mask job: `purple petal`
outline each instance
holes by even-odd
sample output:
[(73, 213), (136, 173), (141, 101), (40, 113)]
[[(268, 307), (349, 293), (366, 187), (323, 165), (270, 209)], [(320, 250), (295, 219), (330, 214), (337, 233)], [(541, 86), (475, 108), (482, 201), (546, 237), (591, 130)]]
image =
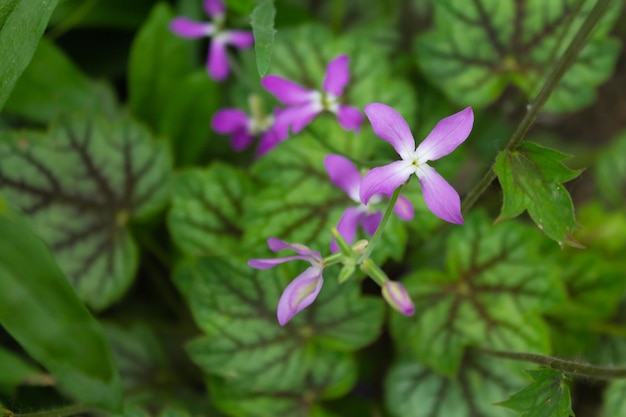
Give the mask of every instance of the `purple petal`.
[(288, 138), (288, 134), (281, 134), (280, 131), (272, 128), (262, 134), (259, 144), (256, 151), (256, 156), (259, 157), (263, 155), (271, 150), (281, 142)]
[(342, 105), (339, 105), (337, 116), (340, 124), (345, 130), (353, 130), (357, 133), (363, 121), (363, 115), (360, 110), (355, 107)]
[(281, 117), (283, 122), (288, 124), (291, 128), (293, 133), (296, 134), (303, 130), (322, 110), (321, 106), (317, 103), (313, 102), (304, 105), (286, 108), (281, 113)]
[(404, 315), (409, 316), (413, 315), (415, 310), (414, 305), (408, 294), (401, 283), (393, 281), (385, 281), (382, 287), (382, 294), (384, 299), (395, 309)]
[(232, 133), (231, 138), (231, 144), (232, 148), (236, 151), (241, 151), (248, 147), (254, 140), (254, 136), (250, 135), (246, 130), (242, 129), (236, 131)]
[(413, 219), (414, 215), (414, 208), (411, 202), (405, 197), (400, 195), (396, 201), (394, 207), (394, 211), (398, 217), (404, 220), (408, 221)]
[(360, 203), (359, 191), (361, 182), (361, 176), (358, 170), (350, 160), (340, 155), (330, 154), (324, 160), (324, 165), (332, 183), (344, 190), (353, 201)]
[(225, 38), (227, 43), (239, 49), (245, 49), (250, 47), (254, 42), (254, 37), (251, 31), (234, 30), (230, 30), (225, 32)]
[(171, 22), (169, 26), (171, 31), (179, 36), (192, 39), (204, 37), (212, 35), (215, 26), (211, 23), (194, 21), (184, 17), (176, 17)]
[(411, 174), (415, 172), (415, 168), (410, 162), (401, 160), (384, 166), (374, 168), (367, 173), (361, 182), (360, 197), (363, 204), (367, 204), (371, 197), (377, 194), (383, 194), (389, 196), (401, 185), (408, 180)]
[(335, 97), (341, 96), (344, 88), (348, 83), (350, 78), (349, 68), (349, 59), (347, 55), (340, 55), (332, 60), (327, 66), (325, 77), (323, 83), (323, 90), (326, 92), (331, 94)]
[(311, 249), (304, 245), (297, 243), (290, 244), (280, 239), (272, 237), (267, 240), (269, 249), (275, 252), (285, 249), (291, 249), (300, 255), (308, 255), (312, 256), (321, 260), (321, 255), (319, 252), (311, 250)]
[(262, 86), (266, 89), (285, 105), (298, 105), (307, 103), (311, 101), (311, 96), (314, 91), (308, 90), (296, 83), (275, 75), (269, 75), (264, 77), (261, 81)]
[(403, 117), (391, 107), (381, 103), (372, 103), (363, 108), (372, 125), (374, 132), (381, 138), (391, 144), (402, 159), (411, 159), (415, 151), (415, 142), (409, 127)]
[(318, 295), (322, 287), (323, 281), (321, 269), (316, 267), (310, 267), (297, 277), (286, 287), (281, 296), (278, 304), (277, 313), (278, 323), (283, 326), (300, 311), (310, 305)]
[(421, 164), (418, 169), (417, 174), (419, 178), (425, 202), (428, 208), (437, 216), (451, 223), (460, 224), (464, 223), (461, 212), (460, 205), (460, 198), (458, 194), (454, 189), (444, 178), (439, 175), (435, 169), (426, 164)]
[(439, 121), (433, 129), (417, 148), (416, 153), (421, 163), (424, 162), (438, 159), (454, 151), (460, 144), (466, 140), (472, 128), (474, 119), (472, 107), (468, 107), (463, 110)]
[(381, 221), (383, 216), (382, 212), (378, 211), (363, 217), (361, 223), (365, 231), (371, 236), (375, 233)]
[(223, 15), (225, 11), (225, 7), (224, 3), (220, 0), (203, 0), (203, 7), (206, 14), (212, 17), (214, 17), (219, 15)]
[(217, 81), (221, 81), (227, 78), (229, 73), (229, 67), (226, 46), (221, 37), (215, 37), (209, 47), (209, 53), (207, 61), (207, 69), (210, 76)]
[(220, 110), (213, 115), (211, 122), (212, 129), (218, 133), (224, 134), (228, 134), (242, 129), (247, 131), (248, 125), (248, 115), (240, 109), (230, 108), (226, 108)]
[[(354, 241), (359, 221), (362, 214), (356, 207), (349, 207), (344, 211), (340, 220), (337, 226), (337, 230), (344, 239), (348, 244), (352, 244)], [(333, 236), (331, 243), (331, 252), (337, 252), (338, 246)]]
[(256, 259), (251, 259), (247, 262), (250, 267), (257, 269), (268, 269), (280, 264), (294, 260), (305, 260), (310, 261), (310, 257), (305, 255), (294, 255), (294, 256), (278, 258)]

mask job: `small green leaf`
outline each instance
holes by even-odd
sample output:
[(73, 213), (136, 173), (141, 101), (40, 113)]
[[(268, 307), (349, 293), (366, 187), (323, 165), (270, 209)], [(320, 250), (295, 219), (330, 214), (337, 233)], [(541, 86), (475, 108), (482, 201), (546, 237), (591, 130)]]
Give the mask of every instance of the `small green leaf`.
[(63, 387), (82, 402), (118, 412), (121, 407), (121, 385), (108, 344), (99, 325), (79, 299), (58, 267), (49, 250), (35, 234), (27, 220), (9, 208), (3, 201), (0, 213), (0, 300), (0, 323), (32, 357), (53, 373)]
[(209, 255), (239, 255), (241, 251), (241, 239), (244, 232), (242, 225), (242, 200), (254, 191), (254, 186), (246, 174), (239, 170), (222, 164), (213, 164), (207, 169), (182, 171), (175, 177), (171, 207), (168, 218), (168, 227), (175, 243), (184, 253), (192, 256)]
[(612, 381), (604, 392), (604, 403), (601, 416), (605, 417), (613, 417), (626, 415), (626, 380), (618, 380), (616, 381)]
[(138, 118), (146, 122), (156, 131), (159, 126), (171, 99), (179, 87), (180, 83), (192, 70), (193, 66), (192, 43), (188, 40), (178, 37), (169, 31), (168, 25), (175, 15), (166, 3), (159, 3), (154, 6), (147, 20), (137, 34), (131, 47), (128, 72), (129, 104), (132, 113)]
[(57, 0), (7, 0), (0, 3), (0, 109), (1, 111), (17, 80), (30, 61), (35, 51), (52, 13), (57, 4)]
[(415, 361), (403, 360), (394, 364), (385, 379), (384, 390), (386, 408), (392, 417), (449, 417), (453, 416), (492, 417), (511, 417), (515, 413), (493, 406), (494, 402), (520, 386), (520, 378), (502, 363), (468, 356), (464, 362), (457, 377), (453, 379), (444, 376)]
[(579, 227), (575, 219), (573, 203), (569, 194), (562, 184), (575, 178), (579, 175), (581, 171), (568, 169), (561, 161), (570, 157), (557, 151), (528, 142), (524, 142), (516, 152), (504, 151), (499, 154), (494, 168), (503, 190), (504, 196), (501, 213), (496, 222), (516, 217), (526, 209), (530, 216), (540, 229), (549, 237), (558, 242), (561, 247), (565, 243), (574, 247), (582, 247), (573, 237), (573, 232)]
[(251, 21), (255, 42), (255, 47), (257, 67), (260, 76), (263, 77), (268, 71), (272, 55), (274, 39), (276, 32), (274, 28), (274, 21), (276, 13), (274, 0), (259, 0), (251, 15)]
[(80, 70), (63, 52), (60, 48), (43, 38), (32, 60), (16, 84), (12, 94), (6, 104), (5, 111), (9, 112), (39, 123), (49, 123), (60, 115), (93, 112), (99, 112), (113, 116), (115, 111), (115, 98), (109, 88), (89, 80)]
[(447, 271), (421, 269), (401, 281), (414, 302), (416, 310), (413, 317), (392, 316), (392, 334), (400, 347), (406, 347), (418, 360), (444, 374), (455, 375), (458, 370), (467, 345), (487, 346), (496, 349), (548, 353), (550, 349), (547, 327), (540, 314), (560, 302), (564, 296), (552, 266), (541, 257), (538, 248), (540, 235), (530, 228), (514, 223), (491, 226), (483, 213), (478, 212), (466, 218), (465, 226), (450, 234), (447, 240), (446, 261)]
[(133, 282), (137, 266), (137, 249), (128, 229), (128, 222), (146, 219), (162, 208), (167, 201), (170, 170), (170, 158), (164, 143), (154, 141), (145, 128), (126, 118), (114, 123), (97, 118), (65, 119), (53, 126), (48, 134), (28, 132), (7, 134), (0, 138), (0, 190), (31, 217), (38, 233), (52, 249), (59, 264), (82, 299), (95, 309), (103, 309), (121, 297)]
[[(517, 85), (531, 100), (541, 86), (547, 71), (563, 52), (596, 2), (592, 0), (583, 0), (582, 5), (580, 0), (564, 0), (547, 5), (542, 0), (442, 0), (434, 3), (435, 29), (418, 36), (416, 46), (418, 64), (425, 74), (453, 100), (463, 105), (485, 106), (497, 99), (509, 84)], [(601, 21), (591, 39), (581, 52), (577, 60), (559, 83), (545, 106), (546, 110), (559, 112), (576, 110), (592, 103), (595, 96), (595, 88), (612, 75), (619, 52), (619, 42), (607, 37), (607, 33), (619, 14), (620, 2), (612, 2), (609, 11)]]
[(571, 405), (570, 391), (563, 374), (558, 371), (547, 368), (543, 368), (538, 370), (530, 370), (526, 372), (533, 378), (533, 382), (520, 391), (512, 395), (508, 400), (499, 403), (497, 404), (514, 410), (519, 412), (521, 417), (574, 417)]

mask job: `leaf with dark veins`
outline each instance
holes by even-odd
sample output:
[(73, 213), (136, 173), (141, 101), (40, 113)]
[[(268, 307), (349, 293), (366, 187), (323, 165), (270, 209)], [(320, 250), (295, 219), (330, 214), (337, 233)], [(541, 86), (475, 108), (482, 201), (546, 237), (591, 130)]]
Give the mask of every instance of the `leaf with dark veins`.
[(531, 228), (515, 223), (492, 226), (482, 213), (476, 213), (466, 218), (466, 224), (449, 235), (446, 253), (447, 271), (421, 269), (402, 280), (417, 309), (412, 317), (392, 316), (392, 332), (398, 344), (412, 353), (421, 362), (447, 375), (457, 374), (466, 346), (475, 345), (506, 350), (543, 353), (548, 353), (550, 349), (547, 327), (540, 314), (562, 300), (564, 295), (553, 268), (538, 252), (540, 235)]
[(65, 118), (52, 127), (48, 134), (33, 132), (10, 133), (0, 140), (0, 189), (5, 196), (30, 216), (40, 237), (51, 247), (60, 266), (82, 299), (95, 309), (103, 309), (121, 297), (133, 281), (137, 266), (137, 248), (127, 228), (128, 222), (146, 219), (162, 208), (167, 201), (170, 170), (170, 157), (163, 143), (154, 141), (145, 129), (130, 120), (121, 120), (113, 124), (97, 118)]
[[(416, 43), (416, 51), (418, 64), (425, 74), (452, 99), (462, 105), (486, 106), (496, 100), (509, 84), (514, 84), (532, 100), (537, 92), (551, 66), (563, 52), (596, 2), (592, 0), (582, 0), (556, 0), (547, 2), (540, 0), (442, 0), (434, 3), (435, 28), (419, 36)], [(620, 47), (619, 42), (606, 36), (619, 14), (620, 2), (612, 2), (609, 11), (599, 24), (594, 34), (573, 65), (562, 79), (545, 106), (546, 110), (557, 112), (576, 110), (592, 103), (595, 96), (595, 88), (612, 74)]]

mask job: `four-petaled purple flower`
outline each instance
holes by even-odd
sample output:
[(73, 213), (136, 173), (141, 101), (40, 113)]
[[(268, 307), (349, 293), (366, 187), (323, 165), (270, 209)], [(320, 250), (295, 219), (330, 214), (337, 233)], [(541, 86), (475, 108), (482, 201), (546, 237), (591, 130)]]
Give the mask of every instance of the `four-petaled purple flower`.
[(474, 116), (470, 106), (465, 109), (441, 120), (416, 149), (415, 142), (409, 127), (403, 117), (389, 106), (379, 103), (373, 103), (366, 106), (364, 110), (376, 134), (381, 138), (391, 144), (402, 159), (382, 167), (374, 168), (366, 174), (361, 184), (360, 195), (362, 201), (367, 204), (374, 195), (379, 194), (391, 195), (395, 189), (408, 180), (413, 173), (419, 178), (426, 205), (435, 215), (451, 223), (463, 224), (459, 195), (449, 183), (426, 162), (438, 159), (450, 153), (466, 140), (472, 128)]
[[(362, 181), (361, 176), (357, 168), (346, 158), (340, 155), (330, 154), (323, 161), (332, 183), (344, 190), (353, 201), (360, 205), (357, 207), (350, 207), (345, 210), (337, 226), (337, 230), (346, 241), (351, 245), (354, 241), (357, 227), (359, 223), (370, 236), (374, 234), (380, 223), (382, 218), (382, 212), (373, 210), (372, 205), (378, 202), (382, 199), (382, 195), (377, 195), (373, 196), (368, 204), (363, 204), (359, 196)], [(414, 215), (414, 210), (412, 204), (404, 196), (399, 196), (393, 209), (399, 217), (404, 220), (411, 220)], [(334, 238), (331, 243), (331, 251), (336, 252), (338, 248)]]
[(231, 134), (231, 145), (235, 151), (241, 151), (249, 146), (256, 136), (260, 136), (260, 140), (256, 152), (257, 156), (263, 155), (288, 137), (288, 126), (280, 123), (280, 119), (278, 119), (273, 115), (267, 115), (260, 117), (249, 117), (244, 111), (234, 108), (228, 108), (220, 110), (214, 114), (211, 123), (213, 130), (221, 134)]
[(308, 89), (294, 82), (275, 75), (265, 76), (261, 81), (264, 88), (278, 98), (287, 108), (282, 111), (280, 116), (291, 127), (294, 134), (298, 133), (320, 113), (325, 110), (336, 114), (340, 124), (344, 129), (358, 131), (363, 120), (363, 116), (360, 110), (354, 107), (341, 104), (339, 99), (350, 78), (349, 67), (349, 58), (345, 55), (339, 55), (328, 64), (322, 87), (322, 92)]
[(269, 238), (268, 245), (271, 250), (275, 252), (288, 248), (294, 250), (298, 255), (288, 257), (269, 259), (252, 259), (248, 261), (248, 265), (257, 269), (267, 269), (291, 260), (306, 260), (312, 265), (293, 280), (285, 289), (280, 298), (277, 311), (277, 316), (279, 324), (283, 326), (297, 313), (311, 304), (318, 295), (322, 287), (323, 281), (322, 273), (324, 268), (323, 260), (320, 253), (312, 250), (301, 244), (289, 244), (277, 238)]
[(231, 45), (237, 48), (242, 49), (248, 48), (253, 44), (254, 40), (252, 32), (239, 30), (228, 30), (224, 29), (225, 7), (221, 0), (203, 0), (203, 6), (206, 14), (211, 17), (212, 22), (198, 22), (181, 16), (174, 18), (170, 25), (170, 30), (176, 34), (182, 37), (193, 39), (204, 37), (211, 37), (212, 41), (210, 45), (207, 60), (207, 71), (213, 79), (220, 81), (226, 79), (229, 73), (229, 67), (226, 46)]

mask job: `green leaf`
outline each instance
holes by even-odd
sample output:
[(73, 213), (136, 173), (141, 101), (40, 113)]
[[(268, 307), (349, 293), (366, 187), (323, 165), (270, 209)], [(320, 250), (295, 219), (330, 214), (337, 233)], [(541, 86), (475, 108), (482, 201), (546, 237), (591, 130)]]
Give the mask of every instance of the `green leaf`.
[(185, 292), (196, 322), (205, 334), (188, 345), (188, 350), (192, 358), (207, 374), (221, 377), (238, 389), (253, 392), (277, 393), (302, 388), (308, 374), (314, 370), (318, 355), (325, 356), (328, 349), (350, 352), (371, 343), (379, 334), (385, 307), (380, 299), (360, 296), (358, 286), (352, 281), (339, 285), (336, 278), (338, 271), (328, 270), (324, 272), (325, 281), (321, 293), (312, 305), (297, 315), (283, 328), (277, 323), (276, 312), (279, 296), (289, 281), (301, 272), (302, 265), (259, 271), (234, 260), (218, 258), (201, 258), (196, 261), (188, 261), (175, 271), (175, 281), (191, 281), (190, 291)]
[(573, 232), (579, 227), (575, 219), (573, 203), (569, 194), (562, 184), (575, 178), (579, 175), (581, 171), (569, 169), (561, 162), (569, 156), (548, 148), (542, 147), (533, 143), (525, 142), (515, 151), (504, 151), (499, 154), (496, 160), (495, 169), (504, 194), (502, 209), (496, 222), (516, 217), (526, 209), (530, 216), (540, 229), (549, 237), (558, 242), (561, 247), (564, 243), (576, 247), (582, 247), (573, 237)]
[(96, 84), (85, 76), (56, 45), (43, 38), (32, 60), (16, 84), (12, 94), (6, 104), (5, 111), (9, 112), (39, 123), (48, 123), (57, 118), (61, 114), (91, 113), (101, 112), (108, 115), (113, 116), (115, 112), (115, 98), (109, 88), (100, 84)]
[(612, 381), (604, 393), (604, 404), (601, 415), (604, 417), (612, 417), (626, 415), (626, 395), (623, 394), (626, 392), (626, 380), (619, 380), (615, 381)]
[(625, 201), (626, 189), (626, 131), (620, 133), (609, 145), (601, 150), (599, 154), (594, 168), (596, 172), (595, 179), (602, 197), (617, 208), (622, 208)]
[(551, 265), (542, 258), (538, 249), (540, 235), (531, 229), (516, 223), (491, 226), (483, 213), (478, 212), (467, 218), (464, 226), (450, 234), (447, 240), (446, 271), (422, 269), (409, 275), (403, 282), (417, 309), (412, 317), (392, 316), (392, 335), (401, 348), (406, 347), (421, 362), (444, 374), (453, 375), (458, 371), (466, 346), (471, 345), (487, 346), (493, 349), (546, 353), (550, 350), (547, 327), (540, 314), (562, 300), (564, 295)]
[[(548, 5), (542, 0), (476, 0), (469, 2), (462, 0), (443, 0), (434, 3), (435, 28), (417, 38), (416, 49), (418, 64), (427, 77), (438, 86), (453, 100), (461, 105), (485, 106), (495, 101), (509, 84), (514, 84), (532, 99), (544, 81), (547, 71), (563, 52), (595, 3), (595, 0), (584, 0), (579, 11), (580, 0), (567, 0), (552, 2)], [(574, 64), (562, 79), (545, 106), (546, 110), (557, 112), (577, 110), (592, 103), (595, 97), (595, 88), (611, 76), (620, 49), (619, 42), (606, 37), (620, 11), (619, 2), (613, 2), (610, 10), (599, 24), (596, 31)]]
[(0, 109), (1, 111), (17, 80), (30, 61), (42, 36), (52, 12), (57, 4), (57, 0), (5, 0), (0, 5)]
[(385, 379), (384, 390), (386, 408), (392, 417), (448, 417), (452, 416), (493, 417), (514, 416), (512, 412), (494, 407), (494, 402), (520, 386), (520, 378), (504, 366), (502, 362), (495, 362), (469, 356), (464, 362), (457, 378), (453, 379), (443, 376), (417, 362), (404, 360), (394, 364)]
[(137, 249), (128, 229), (128, 222), (148, 219), (167, 202), (171, 159), (163, 142), (154, 142), (145, 128), (126, 118), (113, 123), (97, 118), (65, 119), (53, 126), (48, 134), (28, 132), (8, 134), (0, 139), (0, 190), (32, 218), (37, 232), (52, 249), (59, 264), (81, 298), (95, 309), (103, 309), (121, 297), (133, 281), (137, 267)]
[(35, 383), (39, 380), (43, 382), (48, 378), (42, 375), (42, 371), (18, 355), (0, 346), (0, 368), (3, 372), (0, 372), (0, 392), (6, 393), (26, 382)]
[(254, 191), (254, 185), (244, 172), (226, 165), (216, 163), (204, 170), (197, 169), (180, 172), (175, 178), (170, 212), (168, 218), (168, 226), (173, 240), (183, 253), (194, 256), (205, 255), (223, 255), (236, 256), (241, 253), (241, 241), (244, 231), (242, 227), (242, 200)]
[(61, 386), (82, 402), (118, 412), (121, 407), (121, 385), (107, 342), (97, 322), (77, 297), (46, 246), (35, 234), (28, 221), (18, 214), (0, 197), (0, 286), (0, 323), (32, 357), (54, 374)]
[(512, 395), (508, 400), (498, 403), (500, 405), (512, 409), (521, 413), (520, 417), (574, 417), (571, 405), (570, 391), (563, 374), (558, 371), (547, 368), (543, 368), (538, 370), (530, 370), (526, 372), (533, 378), (533, 382), (520, 391)]
[(259, 0), (251, 15), (251, 21), (255, 42), (255, 47), (257, 67), (260, 76), (263, 77), (267, 73), (270, 63), (272, 55), (274, 38), (276, 33), (274, 26), (274, 21), (276, 13), (274, 0)]
[(80, 0), (60, 0), (50, 20), (51, 26), (54, 26), (54, 34), (76, 28), (106, 28), (128, 30), (135, 30), (144, 20), (154, 3), (154, 0), (133, 0), (131, 3), (126, 0), (88, 1)]
[(175, 15), (166, 3), (159, 3), (154, 6), (147, 20), (141, 28), (135, 38), (131, 47), (128, 72), (129, 104), (132, 113), (141, 120), (146, 122), (156, 131), (166, 113), (167, 105), (187, 75), (191, 73), (193, 66), (192, 43), (188, 40), (178, 37), (168, 30), (168, 25)]

